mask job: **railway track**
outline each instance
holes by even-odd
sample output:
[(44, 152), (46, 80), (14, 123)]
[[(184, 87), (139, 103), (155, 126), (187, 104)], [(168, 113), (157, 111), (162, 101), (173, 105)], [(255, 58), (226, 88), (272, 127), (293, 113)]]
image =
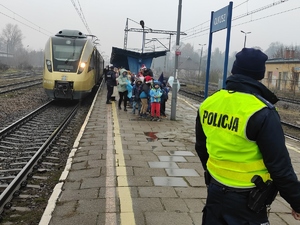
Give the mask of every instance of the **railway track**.
[(32, 77), (36, 75), (34, 71), (19, 71), (21, 72), (17, 72), (5, 74), (1, 75), (2, 78), (6, 80), (24, 79), (24, 78), (28, 77)]
[[(299, 126), (296, 124), (291, 123), (287, 121), (281, 121), (281, 123), (282, 125), (286, 136), (294, 139), (300, 141), (300, 126)], [(198, 101), (200, 104), (204, 99), (204, 95), (203, 91), (195, 92), (187, 90), (183, 88), (180, 89), (180, 94), (181, 94), (192, 99)], [(286, 102), (295, 104), (300, 105), (300, 104), (298, 101), (294, 101), (290, 99), (286, 99), (285, 103)]]
[(298, 99), (294, 99), (282, 97), (279, 97), (280, 101), (282, 101), (295, 104), (300, 105), (300, 101)]
[[(51, 101), (11, 125), (0, 131), (0, 213), (2, 214), (4, 210), (10, 209), (13, 205), (11, 200), (15, 199), (19, 199), (18, 207), (22, 207), (21, 203), (27, 200), (29, 195), (32, 199), (38, 191), (42, 184), (41, 179), (47, 179), (36, 175), (44, 171), (51, 170), (55, 165), (60, 156), (59, 151), (64, 148), (64, 143), (60, 143), (61, 149), (57, 149), (50, 151), (51, 146), (68, 124), (77, 111), (80, 104), (79, 102), (73, 102), (69, 104), (63, 104)], [(24, 195), (28, 197), (20, 197), (24, 188), (28, 188), (32, 190)], [(28, 179), (31, 179), (29, 186)], [(35, 185), (35, 180), (37, 180)]]
[(285, 136), (289, 137), (296, 140), (300, 141), (299, 130), (300, 132), (300, 127), (297, 125), (293, 124), (283, 121), (281, 121), (281, 123), (283, 126), (283, 128), (285, 132)]
[[(195, 83), (195, 79), (185, 79), (185, 84), (189, 84), (190, 86), (194, 86), (193, 90), (197, 89), (202, 91), (200, 91), (204, 97), (205, 84), (203, 83)], [(283, 102), (296, 104), (300, 105), (300, 100), (295, 98), (289, 98), (285, 96), (281, 96), (280, 93), (281, 92), (277, 93), (274, 92), (280, 100), (281, 101)], [(219, 88), (217, 84), (209, 84), (209, 95), (214, 92), (218, 90)], [(182, 87), (183, 91), (185, 92), (187, 91), (185, 87)]]
[(29, 87), (42, 84), (42, 74), (41, 72), (29, 71), (22, 71), (24, 72), (19, 72), (7, 74), (0, 74), (0, 94), (3, 94), (18, 90), (29, 88)]
[(4, 85), (0, 85), (0, 94), (2, 94), (18, 90), (24, 89), (37, 85), (41, 85), (42, 83), (42, 78), (35, 78), (37, 79), (32, 79), (30, 80), (17, 82)]

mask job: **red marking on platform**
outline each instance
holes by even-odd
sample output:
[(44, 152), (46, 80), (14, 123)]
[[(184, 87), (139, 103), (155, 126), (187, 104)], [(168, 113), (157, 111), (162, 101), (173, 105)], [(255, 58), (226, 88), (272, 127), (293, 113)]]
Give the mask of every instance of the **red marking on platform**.
[(144, 132), (145, 135), (151, 138), (151, 140), (156, 140), (157, 138), (157, 136), (155, 134), (158, 132)]

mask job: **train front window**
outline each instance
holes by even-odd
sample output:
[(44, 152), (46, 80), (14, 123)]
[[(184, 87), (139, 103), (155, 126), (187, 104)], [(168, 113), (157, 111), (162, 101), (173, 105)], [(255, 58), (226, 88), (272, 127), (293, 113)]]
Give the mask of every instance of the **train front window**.
[(53, 48), (54, 57), (56, 60), (65, 61), (75, 61), (79, 59), (81, 54), (82, 46), (74, 46), (58, 45), (54, 45)]
[(59, 38), (53, 38), (52, 46), (53, 58), (53, 63), (54, 71), (67, 72), (77, 72), (78, 66), (78, 65), (82, 51), (86, 41), (84, 40), (73, 39)]

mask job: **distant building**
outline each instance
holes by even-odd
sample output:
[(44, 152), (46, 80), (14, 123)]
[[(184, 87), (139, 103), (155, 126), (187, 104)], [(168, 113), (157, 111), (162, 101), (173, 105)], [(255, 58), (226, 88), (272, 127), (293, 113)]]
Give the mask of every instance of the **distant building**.
[(11, 60), (12, 60), (13, 56), (12, 54), (7, 54), (7, 52), (0, 52), (0, 63), (9, 64), (10, 64)]
[(296, 93), (300, 93), (300, 84), (299, 80), (300, 66), (300, 59), (294, 59), (294, 50), (289, 50), (285, 50), (284, 58), (276, 58), (267, 60), (266, 64), (266, 68), (265, 77), (262, 81), (263, 84), (269, 88), (274, 91), (283, 91)]

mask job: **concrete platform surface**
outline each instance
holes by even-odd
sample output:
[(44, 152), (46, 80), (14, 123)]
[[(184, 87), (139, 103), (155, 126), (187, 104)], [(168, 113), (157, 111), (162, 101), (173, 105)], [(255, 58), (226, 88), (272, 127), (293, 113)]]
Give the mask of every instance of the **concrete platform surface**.
[[(203, 170), (199, 159), (194, 149), (195, 139), (195, 119), (199, 103), (181, 96), (177, 95), (176, 113), (175, 120), (169, 120), (172, 99), (170, 95), (166, 108), (167, 117), (158, 122), (140, 118), (131, 112), (131, 107), (126, 111), (117, 109), (117, 100), (110, 105), (105, 103), (106, 89), (99, 92), (74, 145), (65, 169), (50, 199), (39, 225), (126, 225), (200, 225), (202, 218), (202, 210), (206, 200), (207, 192), (203, 176)], [(272, 225), (299, 224), (291, 215), (291, 210), (289, 206), (281, 197), (277, 197), (272, 206), (269, 219)], [(297, 172), (299, 172), (299, 144), (287, 139), (287, 144)]]

